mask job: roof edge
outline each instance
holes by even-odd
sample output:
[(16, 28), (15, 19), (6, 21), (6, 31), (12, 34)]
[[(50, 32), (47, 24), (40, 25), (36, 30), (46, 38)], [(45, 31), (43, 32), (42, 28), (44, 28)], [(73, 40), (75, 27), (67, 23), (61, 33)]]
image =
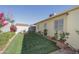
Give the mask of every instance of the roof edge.
[(58, 16), (60, 16), (64, 14), (69, 14), (67, 13), (76, 9), (79, 9), (79, 6), (75, 6), (77, 7), (72, 8), (69, 10), (67, 10), (56, 15), (45, 19), (41, 21), (35, 23), (34, 25), (35, 25), (42, 22), (47, 21), (49, 19), (54, 18)]

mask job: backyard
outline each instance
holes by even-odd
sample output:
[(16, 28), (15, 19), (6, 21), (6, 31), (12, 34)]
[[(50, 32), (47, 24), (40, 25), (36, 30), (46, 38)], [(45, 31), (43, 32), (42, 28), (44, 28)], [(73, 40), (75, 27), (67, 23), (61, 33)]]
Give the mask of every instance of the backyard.
[(8, 47), (4, 53), (9, 54), (43, 54), (50, 53), (57, 50), (58, 49), (59, 49), (54, 42), (49, 41), (49, 40), (41, 35), (38, 34), (33, 32), (28, 32), (30, 33), (26, 33), (24, 34), (20, 33), (14, 38), (12, 42)]

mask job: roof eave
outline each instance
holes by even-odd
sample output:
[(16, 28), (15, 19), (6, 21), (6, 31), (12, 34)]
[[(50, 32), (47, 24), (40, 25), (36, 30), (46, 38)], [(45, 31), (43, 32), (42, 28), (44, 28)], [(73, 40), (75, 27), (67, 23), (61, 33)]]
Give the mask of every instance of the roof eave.
[(46, 21), (52, 18), (54, 18), (65, 14), (69, 14), (67, 13), (76, 9), (79, 9), (79, 6), (78, 6), (74, 8), (63, 12), (54, 16), (48, 18), (38, 22), (33, 25), (35, 25), (42, 22)]

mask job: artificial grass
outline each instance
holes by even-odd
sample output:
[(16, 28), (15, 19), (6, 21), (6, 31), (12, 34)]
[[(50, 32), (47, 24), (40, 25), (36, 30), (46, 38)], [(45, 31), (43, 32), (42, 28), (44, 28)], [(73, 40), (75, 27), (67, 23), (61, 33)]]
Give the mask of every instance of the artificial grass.
[(24, 35), (20, 33), (18, 34), (9, 46), (4, 53), (7, 54), (19, 54), (17, 53), (21, 54), (19, 53), (26, 54), (46, 54), (54, 51), (58, 49), (59, 49), (54, 42), (50, 41), (46, 38), (41, 35), (37, 34), (33, 32), (28, 32), (30, 33), (27, 33)]
[(3, 49), (6, 44), (9, 40), (10, 38), (11, 40), (11, 37), (16, 33), (12, 32), (6, 32), (1, 34), (0, 35), (0, 49)]
[(29, 32), (28, 34), (27, 32), (24, 36), (22, 48), (22, 52), (20, 53), (27, 54), (46, 54), (54, 51), (58, 49), (59, 49), (56, 45), (56, 43), (55, 43), (51, 41), (50, 41), (46, 38), (41, 35), (39, 35), (33, 32)]
[(7, 54), (20, 54), (21, 52), (22, 46), (23, 34), (21, 33), (17, 34), (16, 36), (8, 47), (4, 53)]

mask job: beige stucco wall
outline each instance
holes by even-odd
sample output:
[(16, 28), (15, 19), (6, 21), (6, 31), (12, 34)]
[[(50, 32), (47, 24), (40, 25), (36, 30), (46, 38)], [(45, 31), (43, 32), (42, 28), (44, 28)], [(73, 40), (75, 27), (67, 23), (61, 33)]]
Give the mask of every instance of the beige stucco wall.
[[(55, 31), (54, 26), (54, 22), (55, 20), (59, 20), (63, 19), (64, 21), (64, 30), (65, 32), (67, 27), (66, 24), (66, 17), (67, 19), (66, 14), (63, 15), (55, 18), (52, 18), (46, 21), (38, 23), (36, 26), (36, 32), (40, 31), (43, 32), (44, 28), (44, 24), (47, 23), (48, 35), (48, 36), (52, 36), (50, 37), (54, 36)], [(39, 26), (39, 29), (37, 29), (37, 26)]]
[(69, 39), (67, 41), (70, 45), (76, 49), (79, 49), (79, 35), (74, 31), (79, 30), (79, 9), (78, 9), (70, 12), (69, 11), (69, 15), (67, 17), (67, 30), (70, 34)]
[(66, 14), (55, 18), (52, 18), (52, 19), (48, 21), (48, 36), (52, 36), (50, 37), (54, 36), (55, 31), (54, 26), (54, 24), (55, 20), (59, 20), (63, 19), (64, 21), (64, 26), (63, 30), (66, 31)]

